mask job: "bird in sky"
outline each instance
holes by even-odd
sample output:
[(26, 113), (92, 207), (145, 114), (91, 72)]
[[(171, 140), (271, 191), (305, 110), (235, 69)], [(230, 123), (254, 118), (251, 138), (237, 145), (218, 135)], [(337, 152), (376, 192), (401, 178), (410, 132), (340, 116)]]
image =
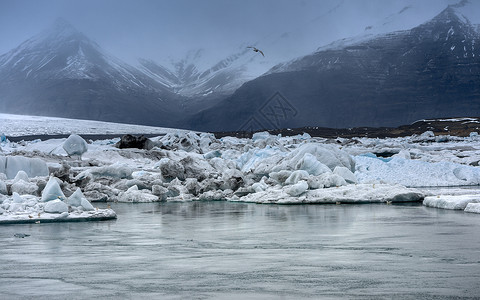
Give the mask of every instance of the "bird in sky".
[(253, 46), (249, 46), (246, 48), (252, 48), (254, 52), (261, 53), (263, 57), (265, 57), (264, 53), (260, 50)]

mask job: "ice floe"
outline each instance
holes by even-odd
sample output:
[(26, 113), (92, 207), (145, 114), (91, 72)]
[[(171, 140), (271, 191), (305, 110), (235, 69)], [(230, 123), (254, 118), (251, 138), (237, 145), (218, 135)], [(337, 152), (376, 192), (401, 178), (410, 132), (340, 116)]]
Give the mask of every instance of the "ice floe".
[(44, 202), (38, 197), (30, 195), (20, 195), (14, 191), (12, 196), (4, 199), (0, 206), (0, 224), (27, 223), (54, 222), (81, 221), (94, 221), (115, 219), (117, 214), (111, 209), (95, 209), (85, 198), (81, 199), (80, 205), (76, 205), (57, 199), (51, 200)]
[[(385, 184), (362, 184), (341, 186), (334, 188), (329, 188), (310, 190), (306, 190), (307, 185), (304, 181), (300, 181), (301, 185), (297, 184), (291, 186), (274, 188), (267, 191), (249, 194), (237, 199), (231, 199), (235, 201), (250, 202), (267, 204), (271, 203), (278, 204), (329, 204), (352, 203), (388, 203), (411, 202), (419, 201), (423, 198), (423, 194), (399, 185), (394, 186)], [(294, 193), (291, 193), (292, 189)]]
[[(480, 203), (480, 195), (440, 195), (438, 196), (428, 196), (424, 198), (423, 204), (428, 207), (432, 207), (445, 209), (456, 210), (463, 210), (467, 211), (466, 209), (469, 204), (476, 204)], [(470, 212), (476, 212), (476, 205), (471, 205), (468, 210)]]
[(480, 215), (480, 203), (468, 203), (464, 211), (467, 212), (475, 213), (479, 213)]
[[(0, 224), (24, 223), (82, 221), (103, 220), (113, 219), (117, 217), (114, 211), (110, 209), (95, 209), (91, 203), (86, 199), (79, 188), (67, 199), (64, 194), (60, 185), (65, 183), (59, 179), (52, 176), (46, 181), (47, 176), (36, 176), (33, 183), (25, 170), (19, 170), (14, 179), (9, 180), (5, 174), (1, 173), (0, 180)], [(23, 163), (14, 165), (19, 169), (17, 165), (26, 170), (33, 170), (30, 167), (33, 160), (28, 158), (22, 159), (15, 155), (15, 161), (19, 161)], [(45, 164), (45, 162), (39, 163), (38, 160), (33, 163), (39, 165)], [(34, 171), (30, 174), (37, 174)]]

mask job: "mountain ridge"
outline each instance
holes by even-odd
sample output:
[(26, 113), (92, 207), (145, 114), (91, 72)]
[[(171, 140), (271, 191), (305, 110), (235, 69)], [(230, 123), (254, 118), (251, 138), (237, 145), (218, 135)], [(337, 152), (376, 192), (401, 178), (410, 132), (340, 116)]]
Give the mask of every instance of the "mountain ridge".
[[(0, 109), (4, 112), (94, 119), (108, 121), (122, 120), (128, 123), (135, 123), (142, 119), (145, 124), (157, 124), (157, 117), (173, 122), (180, 111), (177, 102), (178, 97), (141, 72), (102, 50), (98, 45), (60, 18), (48, 29), (26, 41), (16, 48), (0, 57)], [(151, 113), (156, 112), (158, 117)], [(141, 107), (136, 103), (142, 103)]]
[[(311, 54), (274, 67), (266, 74), (245, 84), (231, 96), (216, 106), (201, 112), (191, 120), (190, 127), (205, 130), (250, 130), (312, 126), (334, 127), (385, 126), (396, 126), (420, 119), (458, 115), (480, 114), (480, 51), (475, 47), (480, 41), (480, 37), (471, 23), (458, 16), (454, 8), (449, 6), (434, 18), (409, 30), (399, 31), (348, 44), (341, 47), (327, 47)], [(290, 109), (286, 114), (285, 108)]]
[[(450, 6), (434, 18), (411, 29), (378, 35), (367, 34), (357, 38), (340, 40), (319, 48), (310, 54), (282, 63), (273, 65), (263, 73), (264, 68), (276, 60), (267, 60), (243, 46), (233, 53), (210, 66), (199, 66), (202, 51), (193, 51), (185, 58), (166, 67), (152, 60), (140, 59), (138, 65), (130, 65), (104, 51), (101, 47), (62, 19), (57, 20), (52, 27), (29, 39), (11, 51), (0, 56), (0, 109), (6, 112), (38, 114), (102, 120), (209, 130), (241, 130), (245, 127), (255, 129), (273, 127), (299, 127), (307, 125), (318, 125), (318, 104), (307, 99), (325, 98), (320, 120), (329, 123), (322, 126), (335, 127), (361, 126), (371, 121), (374, 126), (383, 125), (381, 115), (387, 113), (392, 121), (389, 126), (409, 122), (413, 118), (434, 117), (418, 115), (417, 111), (425, 110), (429, 98), (451, 93), (455, 85), (478, 95), (477, 76), (465, 81), (466, 72), (464, 59), (476, 61), (480, 55), (475, 46), (478, 42), (479, 26), (472, 23), (457, 10), (458, 6)], [(407, 95), (396, 106), (408, 105), (408, 112), (396, 107), (397, 113), (402, 112), (408, 117), (385, 111), (384, 107), (390, 105), (385, 99), (396, 98), (401, 90)], [(418, 103), (409, 100), (417, 91), (415, 85), (423, 85), (429, 95), (420, 95)], [(265, 104), (269, 101), (283, 107), (283, 118)], [(440, 113), (447, 102), (443, 100), (433, 105), (433, 113)], [(349, 124), (343, 117), (332, 118), (343, 109), (351, 115)], [(397, 87), (397, 82), (408, 83), (413, 89), (407, 90)], [(458, 114), (468, 111), (468, 105), (464, 102)], [(361, 118), (353, 112), (361, 112), (368, 117)], [(404, 7), (397, 15), (410, 11)], [(376, 113), (364, 111), (368, 107)], [(325, 101), (336, 96), (336, 101)], [(357, 101), (364, 106), (355, 107)], [(288, 113), (290, 120), (283, 120)], [(440, 82), (444, 89), (439, 91)], [(442, 24), (441, 30), (434, 32)]]

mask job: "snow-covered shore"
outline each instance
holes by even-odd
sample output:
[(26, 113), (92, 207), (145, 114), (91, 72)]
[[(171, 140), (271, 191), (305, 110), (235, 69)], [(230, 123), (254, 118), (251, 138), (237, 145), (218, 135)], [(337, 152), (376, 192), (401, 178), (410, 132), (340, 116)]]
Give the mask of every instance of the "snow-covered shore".
[[(14, 142), (3, 140), (1, 144), (0, 169), (0, 199), (3, 203), (0, 219), (8, 215), (26, 213), (29, 219), (33, 219), (33, 214), (43, 213), (45, 200), (40, 200), (48, 183), (54, 179), (65, 198), (57, 201), (65, 201), (76, 193), (82, 193), (82, 197), (88, 201), (139, 202), (222, 200), (261, 203), (289, 204), (324, 203), (387, 203), (420, 201), (429, 196), (423, 204), (433, 207), (449, 208), (439, 203), (448, 195), (474, 194), (464, 206), (471, 204), (468, 211), (478, 212), (475, 206), (477, 193), (471, 191), (431, 189), (426, 193), (424, 187), (476, 186), (480, 184), (480, 151), (480, 139), (475, 132), (465, 138), (434, 135), (428, 132), (421, 135), (402, 138), (375, 139), (369, 138), (337, 139), (312, 138), (307, 134), (289, 137), (274, 136), (264, 132), (255, 134), (250, 140), (228, 137), (218, 139), (212, 134), (168, 130), (161, 136), (152, 139), (149, 149), (120, 149), (114, 146), (118, 139), (86, 142), (74, 135), (68, 139), (57, 139)], [(28, 199), (37, 198), (37, 210), (27, 211), (36, 205), (10, 205), (22, 197)], [(69, 214), (74, 215), (70, 205)]]
[(129, 133), (156, 134), (160, 135), (169, 132), (174, 132), (179, 131), (175, 129), (138, 125), (97, 121), (60, 118), (53, 117), (31, 116), (0, 113), (0, 133), (11, 137), (35, 135), (68, 135), (72, 133), (83, 134), (100, 134), (104, 135), (109, 134)]

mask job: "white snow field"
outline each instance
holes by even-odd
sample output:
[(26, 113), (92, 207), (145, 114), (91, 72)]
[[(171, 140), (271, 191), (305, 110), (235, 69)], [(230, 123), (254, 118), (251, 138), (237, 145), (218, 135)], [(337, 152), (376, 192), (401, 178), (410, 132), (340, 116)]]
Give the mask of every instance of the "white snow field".
[(17, 136), (40, 135), (67, 135), (75, 133), (84, 134), (113, 134), (126, 133), (157, 134), (161, 134), (178, 131), (173, 129), (157, 127), (117, 123), (97, 121), (60, 118), (52, 117), (30, 116), (0, 113), (0, 133), (13, 137)]
[[(160, 128), (150, 128), (161, 136), (152, 139), (153, 149), (120, 149), (114, 146), (120, 138), (85, 142), (79, 135), (72, 135), (68, 138), (12, 142), (3, 137), (0, 150), (0, 221), (24, 220), (34, 222), (39, 220), (104, 219), (115, 217), (113, 211), (93, 209), (91, 201), (133, 202), (225, 200), (239, 202), (286, 204), (321, 203), (327, 204), (419, 202), (425, 198), (424, 206), (449, 209), (456, 208), (459, 202), (465, 211), (480, 212), (477, 205), (480, 194), (479, 190), (460, 188), (480, 185), (480, 139), (475, 132), (468, 137), (434, 136), (430, 131), (419, 136), (381, 139), (364, 138), (344, 139), (313, 138), (306, 134), (290, 137), (274, 136), (265, 132), (257, 133), (250, 139), (227, 137), (218, 139), (212, 134)], [(37, 126), (42, 117), (14, 117), (15, 123), (2, 123), (3, 136), (18, 136), (28, 131), (32, 135), (73, 132), (82, 135), (81, 122), (62, 120), (58, 128), (47, 129)], [(103, 123), (112, 132), (124, 132), (124, 125)], [(95, 125), (94, 131), (88, 121), (84, 132), (100, 134), (102, 127)]]

